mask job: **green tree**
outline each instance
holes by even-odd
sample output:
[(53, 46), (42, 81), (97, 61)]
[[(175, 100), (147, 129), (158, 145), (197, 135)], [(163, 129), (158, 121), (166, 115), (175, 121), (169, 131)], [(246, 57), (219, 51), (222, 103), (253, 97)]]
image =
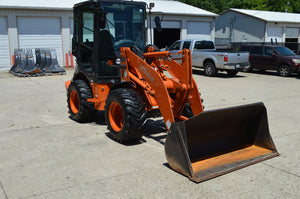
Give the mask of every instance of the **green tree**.
[(289, 8), (287, 7), (289, 6), (286, 0), (267, 0), (268, 8), (269, 12), (270, 11), (286, 12), (284, 11)]
[(227, 3), (226, 1), (218, 0), (181, 0), (181, 2), (191, 5), (192, 5), (199, 8), (212, 12), (217, 13), (219, 13), (227, 9), (226, 4)]
[(288, 7), (288, 11), (291, 12), (296, 13), (300, 13), (300, 1), (298, 0), (293, 0), (291, 1), (290, 2)]

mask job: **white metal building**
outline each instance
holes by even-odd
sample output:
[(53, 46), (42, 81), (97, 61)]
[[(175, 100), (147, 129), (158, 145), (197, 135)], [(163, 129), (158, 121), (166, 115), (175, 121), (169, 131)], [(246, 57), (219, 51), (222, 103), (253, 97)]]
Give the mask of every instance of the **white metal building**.
[[(214, 20), (218, 15), (214, 13), (195, 7), (177, 1), (167, 0), (143, 0), (149, 5), (150, 1), (151, 2), (155, 3), (155, 7), (152, 9), (151, 20), (152, 24), (150, 26), (150, 20), (148, 20), (148, 43), (150, 43), (151, 34), (155, 44), (159, 47), (164, 47), (171, 44), (175, 41), (179, 39), (192, 39), (196, 38), (199, 39), (214, 40), (215, 36), (215, 28)], [(162, 19), (162, 23), (161, 25), (163, 30), (162, 32), (158, 32), (153, 22), (156, 15)]]
[[(5, 0), (0, 0), (0, 70), (8, 70), (12, 65), (12, 56), (14, 53), (14, 49), (21, 48), (55, 48), (57, 54), (59, 65), (66, 66), (65, 54), (70, 52), (71, 48), (71, 40), (73, 32), (73, 15), (72, 8), (75, 3), (81, 2), (84, 0), (53, 0), (49, 1), (45, 0), (15, 0), (11, 1)], [(169, 44), (178, 39), (195, 38), (214, 39), (214, 20), (217, 15), (213, 13), (176, 1), (166, 0), (146, 0), (145, 2), (149, 5), (150, 2), (154, 2), (156, 6), (152, 9), (151, 22), (147, 20), (148, 28), (148, 44), (152, 41), (161, 42), (168, 41)], [(155, 16), (159, 16), (163, 19), (162, 24), (163, 32), (159, 33), (156, 29), (153, 21)]]
[(300, 43), (300, 14), (292, 13), (275, 12), (254, 10), (238, 9), (231, 8), (223, 12), (216, 20), (216, 39), (221, 39), (228, 40), (228, 42), (270, 42), (271, 40), (276, 41), (281, 43), (290, 42)]

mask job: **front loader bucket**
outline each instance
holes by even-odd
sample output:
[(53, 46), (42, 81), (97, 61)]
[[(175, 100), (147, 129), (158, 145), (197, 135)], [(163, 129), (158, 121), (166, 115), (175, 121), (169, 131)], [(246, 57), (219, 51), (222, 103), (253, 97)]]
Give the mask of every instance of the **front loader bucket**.
[(187, 176), (193, 181), (200, 182), (253, 164), (279, 155), (275, 147), (269, 132), (266, 109), (263, 103), (245, 105), (210, 111), (206, 111), (187, 120), (172, 124), (165, 143), (165, 150), (166, 158), (171, 168), (180, 173)]

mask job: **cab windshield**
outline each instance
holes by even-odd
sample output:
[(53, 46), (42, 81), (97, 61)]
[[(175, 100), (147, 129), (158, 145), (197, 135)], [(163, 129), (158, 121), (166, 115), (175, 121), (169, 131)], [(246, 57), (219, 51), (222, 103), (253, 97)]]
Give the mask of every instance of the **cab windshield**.
[(120, 51), (120, 47), (130, 47), (134, 45), (143, 50), (145, 43), (145, 8), (144, 4), (129, 3), (127, 2), (122, 4), (118, 3), (108, 2), (101, 2), (102, 6), (106, 15), (106, 27), (105, 29), (109, 31), (113, 42), (115, 51), (118, 52)]

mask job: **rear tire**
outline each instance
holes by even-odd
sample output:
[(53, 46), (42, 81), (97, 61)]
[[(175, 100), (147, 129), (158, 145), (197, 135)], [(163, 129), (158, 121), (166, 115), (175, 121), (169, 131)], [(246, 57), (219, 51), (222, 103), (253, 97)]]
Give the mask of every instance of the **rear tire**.
[(207, 61), (206, 63), (205, 61), (204, 68), (204, 72), (206, 76), (215, 76), (217, 74), (217, 70), (213, 62), (211, 61)]
[(127, 88), (119, 88), (114, 90), (111, 90), (106, 100), (105, 111), (105, 116), (108, 127), (109, 132), (113, 139), (121, 143), (135, 141), (139, 140), (144, 134), (144, 129), (147, 117), (147, 113), (148, 113), (145, 109), (145, 104), (140, 96), (133, 89)]
[(253, 71), (253, 68), (250, 66), (245, 68), (244, 67), (243, 72), (249, 72)]
[(93, 98), (93, 95), (91, 90), (89, 86), (85, 81), (81, 80), (74, 80), (70, 85), (68, 91), (67, 97), (68, 106), (71, 116), (72, 119), (76, 121), (81, 123), (90, 122), (94, 120), (95, 118), (96, 111), (94, 108), (94, 104), (90, 102), (86, 101), (88, 100), (86, 99)]
[(278, 74), (283, 77), (287, 77), (291, 75), (291, 71), (288, 65), (282, 65), (280, 66), (279, 66), (278, 70)]

